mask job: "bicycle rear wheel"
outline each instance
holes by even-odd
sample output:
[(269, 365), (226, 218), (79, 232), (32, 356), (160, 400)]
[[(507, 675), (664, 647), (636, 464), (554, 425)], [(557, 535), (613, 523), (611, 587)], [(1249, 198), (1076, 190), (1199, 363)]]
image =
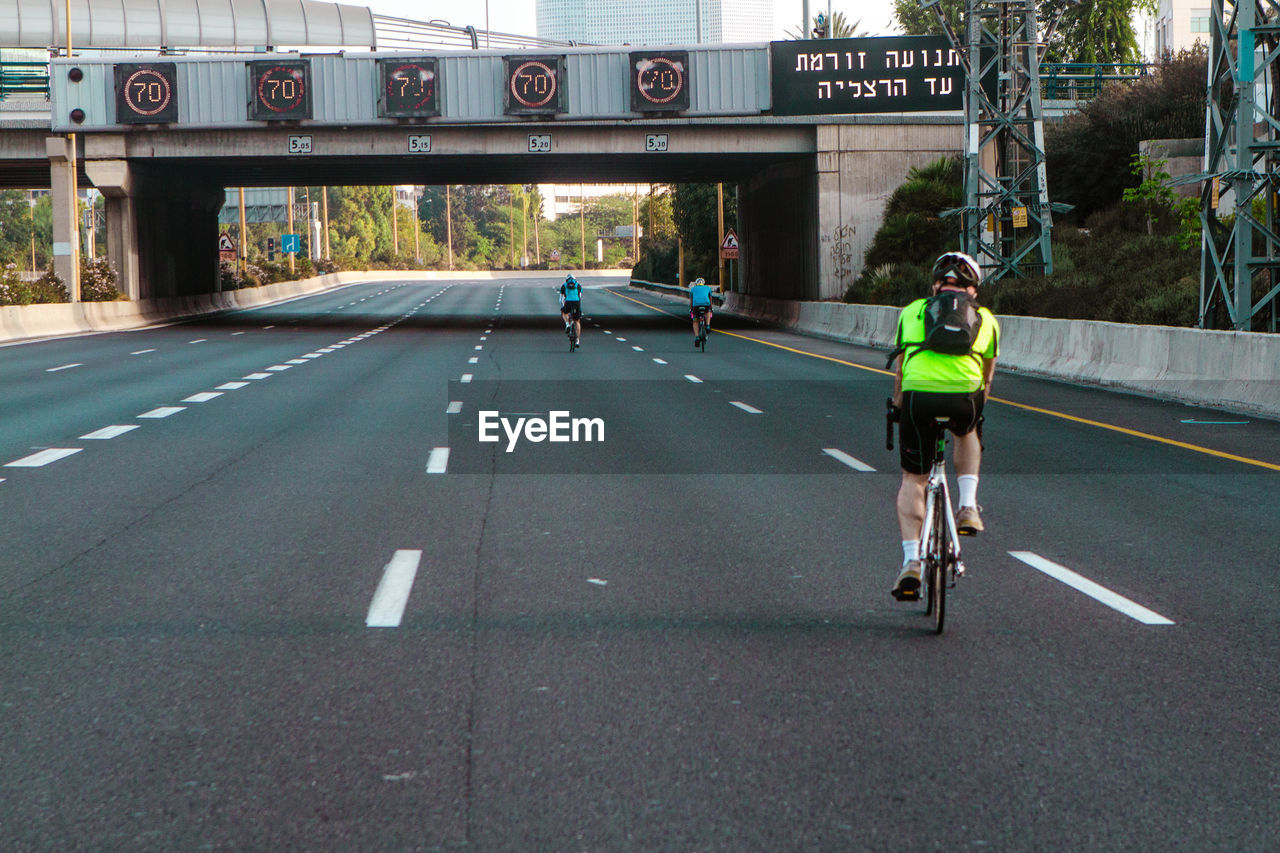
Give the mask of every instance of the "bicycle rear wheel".
[(699, 326), (700, 331), (699, 336), (699, 350), (705, 353), (707, 337), (707, 328), (705, 319), (701, 319)]
[(926, 614), (933, 616), (935, 633), (942, 633), (945, 616), (946, 567), (950, 552), (950, 546), (943, 502), (945, 498), (945, 493), (940, 489), (931, 495), (931, 527), (929, 540), (926, 544), (926, 550), (922, 575), (922, 581), (927, 585), (926, 602)]
[(946, 567), (945, 559), (932, 560), (929, 569), (929, 576), (930, 596), (933, 608), (932, 614), (933, 618), (934, 632), (939, 635), (943, 632), (946, 610)]

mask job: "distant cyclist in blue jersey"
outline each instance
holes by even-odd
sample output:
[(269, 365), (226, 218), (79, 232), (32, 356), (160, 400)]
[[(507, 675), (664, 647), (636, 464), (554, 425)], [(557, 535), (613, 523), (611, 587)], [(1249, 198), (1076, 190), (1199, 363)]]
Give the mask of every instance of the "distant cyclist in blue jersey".
[(572, 335), (580, 346), (581, 321), (581, 296), (582, 288), (573, 275), (569, 274), (559, 289), (561, 298), (561, 313), (567, 335)]
[(706, 325), (709, 330), (713, 314), (711, 296), (713, 292), (713, 288), (705, 283), (704, 279), (700, 277), (693, 281), (689, 287), (690, 303), (691, 307), (690, 314), (694, 338), (694, 344), (697, 348), (699, 335), (698, 318), (700, 313), (705, 314)]

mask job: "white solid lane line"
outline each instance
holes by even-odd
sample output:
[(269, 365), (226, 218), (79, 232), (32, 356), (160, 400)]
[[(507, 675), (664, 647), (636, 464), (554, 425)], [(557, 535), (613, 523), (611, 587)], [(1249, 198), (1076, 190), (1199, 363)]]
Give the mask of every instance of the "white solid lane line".
[(133, 424), (129, 425), (116, 425), (108, 426), (85, 435), (80, 436), (80, 440), (108, 440), (131, 431), (139, 428), (139, 425)]
[(139, 418), (150, 418), (154, 419), (165, 418), (177, 413), (185, 410), (186, 407), (172, 407), (160, 407), (136, 416)]
[(81, 366), (83, 366), (83, 363), (73, 363), (47, 369), (46, 372), (57, 372), (70, 369)]
[(216, 386), (215, 390), (225, 391), (236, 390), (247, 386), (251, 383), (241, 381), (239, 382), (228, 382), (218, 386)]
[(875, 472), (874, 468), (858, 459), (836, 448), (824, 448), (823, 452), (853, 469), (862, 472)]
[(1144, 624), (1151, 625), (1174, 625), (1173, 621), (1132, 601), (1061, 565), (1031, 552), (1023, 551), (1009, 551), (1011, 556), (1100, 602)]
[(430, 453), (426, 469), (426, 473), (431, 474), (443, 474), (447, 472), (447, 467), (449, 455), (449, 447), (435, 447)]
[(461, 412), (463, 404), (461, 401), (451, 401), (446, 411), (447, 414), (457, 414)]
[(41, 467), (80, 452), (83, 448), (49, 448), (6, 464), (6, 467)]
[(213, 391), (215, 392), (202, 392), (195, 394), (183, 399), (181, 402), (196, 403), (206, 402), (216, 398), (222, 396), (222, 392)]
[(737, 401), (732, 401), (729, 403), (745, 412), (752, 414), (763, 414), (762, 410), (743, 402)]
[(392, 559), (384, 568), (383, 574), (375, 593), (366, 618), (366, 627), (399, 627), (422, 555), (422, 550), (397, 550)]

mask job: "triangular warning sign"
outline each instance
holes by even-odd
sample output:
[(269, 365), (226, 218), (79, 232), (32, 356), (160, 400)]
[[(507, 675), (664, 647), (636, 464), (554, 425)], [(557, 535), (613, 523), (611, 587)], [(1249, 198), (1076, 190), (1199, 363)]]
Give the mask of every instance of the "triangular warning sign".
[(219, 251), (235, 251), (235, 245), (228, 233), (223, 232), (219, 235), (218, 242), (218, 247)]
[(739, 248), (738, 238), (734, 230), (730, 229), (726, 233), (720, 248), (723, 250), (735, 250)]

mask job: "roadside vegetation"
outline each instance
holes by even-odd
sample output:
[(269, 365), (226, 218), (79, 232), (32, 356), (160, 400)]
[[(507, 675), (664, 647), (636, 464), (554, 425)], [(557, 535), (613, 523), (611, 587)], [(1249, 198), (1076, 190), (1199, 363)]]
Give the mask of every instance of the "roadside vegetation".
[[(1053, 272), (1050, 276), (998, 280), (984, 288), (983, 300), (997, 313), (1135, 323), (1189, 326), (1197, 321), (1200, 258), (1197, 201), (1179, 196), (1170, 188), (1163, 162), (1138, 156), (1138, 143), (1145, 139), (1200, 137), (1203, 132), (1206, 55), (1202, 52), (1186, 52), (1162, 64), (1153, 75), (1130, 84), (1113, 84), (1067, 119), (1045, 128), (1049, 198), (1075, 205), (1070, 214), (1057, 216), (1052, 234)], [(959, 242), (959, 219), (942, 217), (941, 212), (961, 204), (963, 168), (958, 158), (915, 169), (890, 198), (883, 225), (873, 239), (863, 273), (844, 294), (847, 302), (901, 305), (927, 291), (932, 258)]]

